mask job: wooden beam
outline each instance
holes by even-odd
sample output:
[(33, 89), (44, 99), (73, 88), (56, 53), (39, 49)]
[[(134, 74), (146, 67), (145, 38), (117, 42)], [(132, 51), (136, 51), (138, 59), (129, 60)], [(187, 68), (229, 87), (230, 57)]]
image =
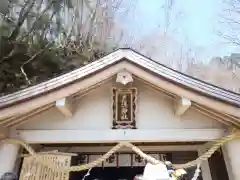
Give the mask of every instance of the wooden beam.
[(181, 116), (188, 110), (191, 105), (191, 101), (187, 99), (182, 97), (178, 97), (176, 100), (175, 105), (175, 115), (177, 116)]
[(9, 129), (5, 127), (0, 126), (0, 139), (2, 139), (6, 138), (9, 134)]
[(56, 107), (59, 109), (61, 113), (67, 117), (71, 117), (73, 114), (73, 100), (72, 96), (70, 96), (65, 98), (64, 98), (56, 101)]
[[(203, 146), (201, 145), (159, 145), (161, 146), (155, 145), (137, 145), (138, 148), (145, 152), (158, 152), (158, 151), (162, 152), (169, 151), (198, 151), (199, 148)], [(71, 150), (70, 148), (71, 153), (85, 153), (87, 152), (91, 153), (108, 152), (110, 148), (111, 149), (113, 145), (110, 145), (106, 144), (102, 146), (93, 146), (71, 146)], [(67, 148), (65, 147), (61, 147), (57, 145), (55, 147), (54, 145), (49, 147), (44, 147), (44, 151), (45, 150), (49, 151), (53, 149), (57, 149), (58, 151), (62, 152)], [(131, 151), (129, 148), (125, 147), (123, 147), (117, 152), (123, 152), (125, 153)], [(66, 146), (68, 146), (67, 143)]]
[[(60, 152), (57, 150), (51, 150), (53, 151), (42, 152), (38, 152), (37, 155), (50, 155), (65, 156), (77, 156), (77, 154), (75, 153), (70, 153)], [(30, 154), (21, 154), (20, 158), (21, 157), (28, 157), (32, 155)]]
[(137, 130), (127, 129), (124, 130), (120, 129), (117, 130), (18, 130), (19, 136), (21, 139), (33, 144), (37, 143), (41, 143), (45, 144), (50, 143), (110, 143), (123, 141), (138, 142), (172, 142), (201, 141), (211, 141), (217, 139), (221, 137), (225, 134), (225, 129), (146, 129), (142, 130), (138, 129)]

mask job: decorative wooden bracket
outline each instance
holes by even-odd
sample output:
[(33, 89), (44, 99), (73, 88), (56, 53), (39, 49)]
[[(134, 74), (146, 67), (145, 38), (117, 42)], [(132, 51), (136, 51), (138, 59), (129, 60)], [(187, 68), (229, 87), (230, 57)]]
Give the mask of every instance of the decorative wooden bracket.
[(175, 109), (175, 115), (177, 116), (181, 116), (188, 110), (191, 105), (191, 101), (187, 99), (182, 97), (178, 97), (176, 100)]
[(0, 125), (0, 139), (2, 139), (6, 138), (9, 134), (9, 129), (5, 127), (1, 127)]
[(119, 72), (117, 75), (117, 77), (116, 82), (120, 83), (124, 85), (129, 84), (127, 83), (133, 82), (133, 79), (132, 74), (124, 70), (124, 71)]
[(61, 113), (67, 117), (71, 117), (73, 114), (73, 100), (72, 96), (68, 97), (67, 97), (56, 101), (56, 106), (60, 111)]

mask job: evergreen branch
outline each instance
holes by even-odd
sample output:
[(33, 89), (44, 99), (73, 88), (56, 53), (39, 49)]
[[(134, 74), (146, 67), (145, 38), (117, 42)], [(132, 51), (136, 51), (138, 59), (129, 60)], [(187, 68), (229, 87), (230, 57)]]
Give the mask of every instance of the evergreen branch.
[[(20, 31), (20, 29), (23, 24), (25, 20), (29, 14), (34, 5), (36, 0), (29, 0), (23, 5), (25, 6), (21, 9), (19, 17), (15, 28), (12, 32), (10, 36), (9, 35), (8, 39), (11, 44), (13, 40), (14, 41), (18, 35)], [(1, 59), (0, 62), (1, 63), (6, 60), (12, 57), (16, 54), (17, 46), (16, 42), (13, 46), (12, 50), (9, 53), (9, 54)], [(24, 11), (28, 4), (30, 4), (25, 12)], [(31, 5), (30, 3), (31, 1)]]

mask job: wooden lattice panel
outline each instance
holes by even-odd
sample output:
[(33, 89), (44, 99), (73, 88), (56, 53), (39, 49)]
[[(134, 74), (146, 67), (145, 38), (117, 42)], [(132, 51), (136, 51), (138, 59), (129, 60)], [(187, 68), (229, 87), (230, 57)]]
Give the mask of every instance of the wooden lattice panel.
[[(46, 167), (43, 166), (35, 161), (33, 157), (29, 156), (28, 157), (24, 157), (19, 180), (68, 180), (69, 178), (69, 173), (65, 172), (59, 172), (57, 171), (53, 172), (50, 168)], [(40, 155), (40, 158), (43, 158), (43, 160), (51, 161), (51, 162), (60, 167), (70, 167), (71, 157), (72, 156), (57, 155), (59, 156), (53, 155)]]

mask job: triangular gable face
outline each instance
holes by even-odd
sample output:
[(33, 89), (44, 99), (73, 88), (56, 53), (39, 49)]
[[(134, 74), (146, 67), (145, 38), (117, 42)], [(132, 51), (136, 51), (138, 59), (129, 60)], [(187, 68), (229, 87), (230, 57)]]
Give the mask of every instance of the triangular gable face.
[[(216, 129), (225, 127), (223, 124), (205, 115), (196, 107), (192, 105), (181, 114), (176, 114), (176, 104), (174, 96), (158, 89), (139, 79), (135, 78), (133, 82), (126, 87), (116, 82), (115, 75), (114, 78), (83, 94), (76, 95), (73, 105), (72, 115), (69, 116), (54, 106), (40, 115), (35, 117), (31, 120), (19, 127), (19, 129), (83, 129), (120, 129), (124, 128), (133, 129), (170, 129), (174, 128), (178, 129), (185, 128), (207, 129), (216, 128)], [(129, 97), (128, 95), (133, 96), (134, 97)]]
[[(0, 118), (3, 123), (6, 119), (7, 125), (15, 125), (14, 119), (20, 121), (25, 121), (24, 115), (28, 118), (41, 113), (54, 106), (54, 111), (61, 111), (66, 117), (70, 118), (75, 116), (74, 107), (74, 103), (79, 94), (83, 94), (88, 91), (94, 89), (99, 85), (114, 79), (114, 84), (112, 81), (112, 87), (117, 86), (115, 92), (111, 91), (108, 98), (112, 98), (110, 94), (115, 93), (116, 99), (119, 100), (125, 99), (128, 104), (134, 105), (135, 102), (139, 95), (135, 92), (133, 84), (138, 82), (139, 80), (158, 91), (165, 93), (172, 97), (173, 104), (172, 109), (176, 117), (181, 117), (193, 107), (212, 118), (218, 119), (219, 121), (240, 128), (240, 95), (203, 82), (173, 70), (168, 68), (129, 49), (120, 49), (110, 54), (105, 57), (94, 62), (79, 69), (51, 80), (15, 93), (0, 98)], [(121, 110), (120, 106), (125, 106), (119, 102), (111, 102), (116, 104), (116, 109)], [(134, 114), (128, 115), (134, 122), (137, 118)], [(132, 106), (130, 111), (137, 111), (138, 107)], [(127, 128), (134, 128), (134, 123), (129, 123)], [(121, 125), (125, 126), (123, 118)], [(125, 89), (124, 93), (119, 89)], [(115, 124), (118, 129), (118, 122)]]
[[(20, 132), (23, 138), (31, 142), (40, 140), (30, 138), (41, 138), (47, 136), (55, 137), (55, 132), (64, 133), (54, 139), (55, 143), (64, 141), (64, 139), (68, 137), (63, 134), (69, 132), (71, 142), (75, 142), (72, 140), (75, 132), (79, 142), (93, 142), (117, 140), (126, 140), (137, 141), (141, 140), (144, 141), (172, 141), (176, 140), (183, 141), (200, 141), (211, 140), (220, 137), (228, 126), (224, 123), (217, 121), (214, 117), (203, 114), (200, 109), (193, 105), (189, 107), (181, 114), (176, 114), (176, 102), (173, 94), (170, 94), (134, 76), (132, 82), (125, 85), (116, 82), (117, 76), (113, 76), (112, 78), (97, 87), (83, 93), (76, 94), (74, 98), (72, 115), (68, 116), (58, 108), (53, 106), (43, 113), (29, 118), (25, 123), (18, 124), (17, 128)], [(36, 137), (33, 133), (41, 133), (43, 136)], [(122, 134), (121, 130), (126, 131), (126, 137)], [(133, 129), (134, 134), (131, 133), (130, 129)], [(190, 134), (194, 132), (193, 138)], [(171, 137), (167, 136), (171, 133)], [(175, 138), (174, 140), (170, 138)]]

